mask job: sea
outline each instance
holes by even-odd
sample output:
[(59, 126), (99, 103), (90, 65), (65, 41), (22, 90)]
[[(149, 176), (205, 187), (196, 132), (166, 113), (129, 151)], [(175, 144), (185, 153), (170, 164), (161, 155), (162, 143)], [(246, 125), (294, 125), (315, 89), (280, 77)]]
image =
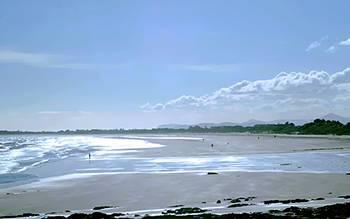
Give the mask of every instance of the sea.
[(0, 188), (9, 187), (33, 182), (70, 177), (83, 177), (104, 174), (137, 174), (141, 173), (158, 174), (179, 174), (184, 173), (203, 174), (236, 171), (265, 172), (342, 173), (350, 173), (350, 139), (341, 139), (310, 137), (266, 136), (223, 134), (208, 134), (146, 135), (36, 135), (0, 135)]

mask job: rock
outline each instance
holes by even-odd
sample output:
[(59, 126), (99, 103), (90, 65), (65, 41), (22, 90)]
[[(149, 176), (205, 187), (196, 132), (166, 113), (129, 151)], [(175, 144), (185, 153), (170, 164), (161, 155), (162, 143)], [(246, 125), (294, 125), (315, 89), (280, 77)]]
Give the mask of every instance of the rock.
[(307, 202), (310, 200), (304, 199), (293, 199), (291, 200), (270, 200), (264, 201), (264, 204), (268, 204), (266, 205), (270, 204), (279, 203), (285, 204), (296, 203)]
[(202, 213), (208, 211), (206, 210), (195, 207), (193, 208), (187, 207), (189, 208), (181, 208), (173, 210), (167, 210), (166, 212), (162, 212), (162, 214), (177, 214), (175, 215), (185, 214)]
[(207, 175), (217, 175), (219, 173), (213, 172), (208, 172)]
[(233, 199), (229, 202), (233, 203), (237, 203), (241, 202), (241, 198), (236, 198), (238, 199)]
[(228, 208), (230, 208), (241, 207), (250, 205), (251, 204), (243, 203), (236, 203), (238, 204), (233, 204), (228, 206)]
[(113, 206), (96, 206), (98, 207), (94, 207), (93, 210), (100, 210), (108, 208), (113, 208)]
[(244, 201), (250, 201), (254, 199), (256, 199), (256, 197), (252, 196), (246, 198), (244, 198)]
[(39, 214), (29, 213), (24, 213), (20, 215), (3, 216), (0, 216), (0, 218), (15, 218), (30, 217), (35, 217), (40, 216)]
[[(339, 204), (329, 205), (325, 206), (316, 208), (308, 208), (290, 207), (283, 210), (270, 210), (269, 213), (242, 213), (234, 214), (236, 213), (224, 214), (220, 215), (207, 213), (198, 214), (206, 211), (198, 208), (185, 208), (177, 209), (177, 214), (189, 214), (196, 213), (196, 215), (189, 215), (183, 216), (180, 218), (189, 219), (254, 219), (264, 219), (307, 218), (336, 218), (343, 219), (350, 217), (350, 203), (343, 203)], [(85, 214), (81, 213), (73, 214), (67, 218), (69, 219), (114, 219), (114, 216), (105, 214), (103, 213), (95, 212), (91, 214)], [(170, 219), (179, 217), (174, 215), (169, 215), (165, 213), (166, 215), (155, 216), (145, 215), (144, 218), (151, 219)], [(241, 203), (230, 206), (233, 207), (239, 207), (243, 205), (250, 205), (245, 203)], [(65, 219), (61, 216), (56, 216), (54, 217), (46, 217), (49, 219)], [(1, 218), (12, 218), (17, 216), (12, 216), (6, 217), (0, 217)], [(23, 215), (27, 216), (30, 214), (24, 214), (20, 217), (23, 217)], [(139, 217), (139, 214), (134, 216)]]
[(221, 202), (221, 200), (217, 200), (217, 202), (215, 203), (220, 204)]
[(182, 204), (178, 205), (169, 206), (169, 208), (174, 208), (183, 207), (185, 205), (180, 205)]
[(46, 218), (48, 219), (67, 219), (63, 216), (50, 216), (48, 217)]
[(316, 201), (321, 200), (325, 200), (325, 198), (316, 198), (311, 200), (318, 200)]
[(67, 218), (70, 219), (88, 219), (88, 215), (83, 213), (75, 213), (71, 215)]
[(338, 196), (338, 198), (350, 199), (350, 195), (345, 195), (343, 196)]
[(111, 216), (116, 217), (124, 216), (126, 214), (122, 213), (114, 213), (112, 214), (111, 215)]

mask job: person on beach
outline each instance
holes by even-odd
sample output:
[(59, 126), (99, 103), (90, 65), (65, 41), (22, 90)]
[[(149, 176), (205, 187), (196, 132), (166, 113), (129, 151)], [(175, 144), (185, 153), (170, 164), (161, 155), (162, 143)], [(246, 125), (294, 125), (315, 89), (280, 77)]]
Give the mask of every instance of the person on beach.
[(91, 153), (88, 154), (89, 160), (91, 159)]

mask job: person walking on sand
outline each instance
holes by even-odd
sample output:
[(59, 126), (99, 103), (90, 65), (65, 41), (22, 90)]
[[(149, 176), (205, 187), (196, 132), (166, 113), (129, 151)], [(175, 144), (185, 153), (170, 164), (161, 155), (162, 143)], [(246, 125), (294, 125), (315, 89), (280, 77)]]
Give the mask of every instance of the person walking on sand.
[(91, 153), (88, 154), (89, 160), (91, 159)]

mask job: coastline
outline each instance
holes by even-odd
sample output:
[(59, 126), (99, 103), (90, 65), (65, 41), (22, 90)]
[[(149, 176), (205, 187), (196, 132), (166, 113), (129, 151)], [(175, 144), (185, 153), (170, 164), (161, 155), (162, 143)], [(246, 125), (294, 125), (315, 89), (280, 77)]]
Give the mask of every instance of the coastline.
[[(117, 154), (110, 154), (110, 148), (102, 145), (101, 150), (93, 153), (92, 160), (87, 159), (84, 153), (62, 159), (49, 161), (30, 168), (23, 172), (39, 177), (33, 182), (28, 181), (24, 184), (0, 189), (0, 216), (13, 216), (28, 213), (38, 214), (42, 216), (66, 216), (76, 213), (93, 213), (96, 207), (113, 206), (99, 211), (107, 213), (137, 214), (144, 216), (151, 213), (160, 215), (167, 210), (174, 210), (176, 206), (206, 209), (213, 214), (219, 214), (253, 212), (266, 212), (294, 206), (305, 207), (317, 207), (347, 202), (346, 198), (350, 193), (350, 181), (348, 157), (350, 142), (346, 139), (322, 138), (276, 137), (272, 135), (194, 134), (184, 133), (175, 135), (92, 135), (108, 145), (112, 142)], [(112, 138), (132, 138), (145, 141), (146, 147), (121, 153), (125, 147)], [(326, 167), (321, 162), (319, 172), (314, 163), (310, 164), (308, 160), (315, 155), (327, 158)], [(307, 202), (286, 204), (276, 203), (267, 205), (263, 202), (270, 200), (293, 200), (296, 199), (308, 200)], [(230, 200), (242, 197), (254, 197), (254, 199), (237, 204), (248, 204), (229, 208)], [(260, 171), (251, 169), (252, 165), (271, 165)], [(327, 171), (329, 164), (336, 161), (337, 165)], [(164, 147), (152, 147), (155, 145), (164, 145)], [(334, 154), (340, 157), (331, 158)], [(239, 171), (240, 166), (245, 169)], [(79, 172), (84, 169), (88, 172)]]
[[(122, 212), (139, 211), (145, 209), (165, 209), (171, 206), (181, 205), (189, 207), (199, 207), (204, 208), (217, 207), (217, 213), (229, 211), (231, 213), (246, 211), (262, 211), (260, 203), (267, 200), (309, 199), (326, 198), (320, 203), (324, 205), (345, 202), (346, 200), (337, 197), (349, 195), (350, 191), (350, 175), (341, 174), (280, 173), (238, 172), (228, 172), (215, 175), (177, 174), (146, 174), (104, 175), (82, 178), (69, 178), (49, 183), (33, 183), (6, 189), (0, 190), (0, 212), (2, 216), (9, 215), (18, 215), (24, 213), (35, 213), (44, 214), (52, 212), (63, 213), (68, 210), (72, 212), (90, 212), (95, 206), (118, 206), (114, 211)], [(257, 197), (252, 201), (256, 205), (226, 209), (228, 204), (224, 199), (241, 197)], [(313, 201), (306, 204), (314, 203), (317, 207), (317, 202)], [(290, 205), (283, 205), (279, 207), (287, 207)], [(217, 204), (219, 199), (221, 203)]]

